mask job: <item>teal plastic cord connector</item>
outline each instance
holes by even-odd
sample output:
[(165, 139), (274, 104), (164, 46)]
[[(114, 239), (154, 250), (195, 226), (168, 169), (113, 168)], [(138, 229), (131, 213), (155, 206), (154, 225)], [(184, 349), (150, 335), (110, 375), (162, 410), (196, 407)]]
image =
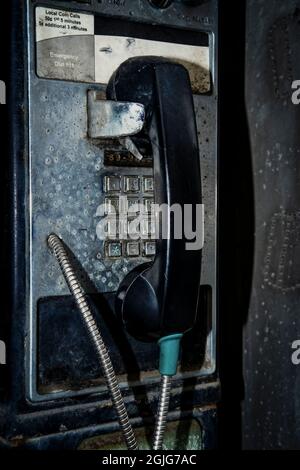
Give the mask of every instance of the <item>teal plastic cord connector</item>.
[(162, 376), (172, 376), (176, 375), (178, 365), (181, 341), (183, 334), (176, 334), (167, 336), (160, 339), (158, 343), (160, 347), (159, 371)]

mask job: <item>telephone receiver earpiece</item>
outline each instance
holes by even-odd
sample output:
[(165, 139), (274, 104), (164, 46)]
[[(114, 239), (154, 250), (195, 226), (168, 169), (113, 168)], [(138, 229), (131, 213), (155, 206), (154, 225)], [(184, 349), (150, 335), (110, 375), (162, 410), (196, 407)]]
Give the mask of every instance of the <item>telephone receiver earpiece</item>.
[[(111, 100), (140, 103), (144, 106), (146, 115), (144, 128), (141, 132), (148, 137), (152, 146), (154, 166), (155, 205), (165, 205), (163, 233), (169, 235), (164, 237), (160, 233), (157, 243), (157, 253), (153, 263), (146, 263), (129, 273), (121, 284), (116, 297), (116, 311), (120, 315), (127, 330), (133, 337), (145, 341), (152, 341), (184, 333), (193, 327), (196, 317), (200, 285), (201, 263), (201, 249), (189, 249), (190, 241), (186, 234), (186, 223), (191, 230), (194, 220), (184, 220), (185, 210), (189, 207), (194, 219), (201, 202), (201, 184), (199, 147), (192, 91), (188, 72), (183, 66), (160, 57), (136, 57), (121, 64), (111, 79), (107, 91), (107, 98)], [(183, 215), (180, 221), (176, 220), (176, 233), (182, 232), (182, 236), (175, 236), (175, 219), (172, 215), (172, 208)]]

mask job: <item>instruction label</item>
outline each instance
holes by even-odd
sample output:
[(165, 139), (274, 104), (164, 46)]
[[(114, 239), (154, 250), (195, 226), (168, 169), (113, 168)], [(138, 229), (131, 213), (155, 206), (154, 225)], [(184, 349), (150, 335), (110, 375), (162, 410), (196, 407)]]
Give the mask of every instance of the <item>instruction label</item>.
[(53, 9), (40, 7), (37, 7), (36, 12), (37, 27), (36, 31), (37, 37), (36, 36), (37, 42), (49, 39), (63, 36), (82, 35), (94, 35), (94, 16), (80, 13)]
[(95, 80), (94, 51), (94, 16), (75, 12), (54, 9), (42, 7), (37, 7), (36, 12), (36, 31), (37, 53), (37, 73), (39, 77), (67, 80), (92, 82)]

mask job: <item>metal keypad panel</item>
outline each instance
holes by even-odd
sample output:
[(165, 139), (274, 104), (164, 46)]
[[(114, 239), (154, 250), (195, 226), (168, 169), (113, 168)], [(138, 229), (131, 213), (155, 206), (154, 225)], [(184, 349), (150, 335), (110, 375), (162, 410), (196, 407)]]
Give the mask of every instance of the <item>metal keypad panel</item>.
[[(154, 180), (153, 176), (145, 175), (144, 176), (134, 175), (120, 176), (115, 174), (105, 175), (103, 182), (103, 190), (106, 195), (105, 200), (105, 213), (107, 217), (107, 238), (104, 248), (104, 253), (107, 258), (116, 259), (123, 257), (132, 258), (154, 257), (156, 252), (156, 243), (153, 239), (155, 236), (155, 226), (151, 219), (151, 212), (154, 202)], [(124, 240), (120, 233), (120, 226), (126, 234), (128, 239)], [(135, 227), (133, 227), (133, 222), (138, 219), (139, 221)]]

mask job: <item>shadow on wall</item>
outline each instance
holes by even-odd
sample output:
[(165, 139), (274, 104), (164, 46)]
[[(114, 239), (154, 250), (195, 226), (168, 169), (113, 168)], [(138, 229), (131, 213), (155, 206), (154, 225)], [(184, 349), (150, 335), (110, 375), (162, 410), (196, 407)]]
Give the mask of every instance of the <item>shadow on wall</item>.
[[(221, 448), (240, 449), (242, 444), (241, 413), (241, 405), (244, 395), (243, 370), (243, 326), (247, 321), (250, 301), (254, 258), (254, 203), (253, 176), (245, 101), (245, 29), (246, 1), (235, 3), (233, 12), (226, 2), (220, 2), (220, 41), (219, 45), (220, 63), (220, 100), (221, 104), (220, 149), (219, 262), (219, 284), (220, 288), (219, 305), (220, 337), (219, 359), (222, 390), (222, 400), (220, 406), (220, 426), (219, 443)], [(232, 17), (239, 18), (239, 21), (232, 26)]]

